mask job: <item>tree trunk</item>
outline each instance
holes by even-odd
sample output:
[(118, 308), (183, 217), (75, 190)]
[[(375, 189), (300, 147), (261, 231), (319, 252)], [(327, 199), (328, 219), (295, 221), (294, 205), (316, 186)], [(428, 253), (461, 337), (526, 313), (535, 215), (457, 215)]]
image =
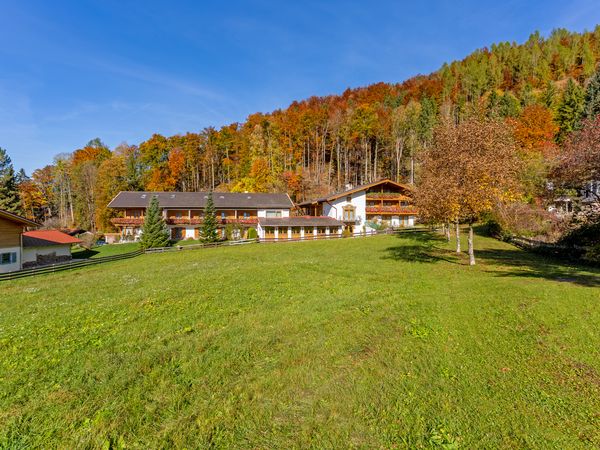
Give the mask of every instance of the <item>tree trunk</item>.
[(411, 155), (410, 164), (410, 184), (413, 185), (414, 183), (414, 157), (415, 156)]
[(459, 221), (457, 220), (455, 224), (456, 238), (456, 253), (461, 253), (460, 231)]
[(475, 260), (473, 244), (473, 227), (472, 223), (469, 223), (468, 245), (469, 264), (472, 266), (476, 264)]
[(450, 222), (448, 222), (448, 223), (444, 225), (445, 229), (445, 233), (447, 241), (448, 242), (450, 242)]

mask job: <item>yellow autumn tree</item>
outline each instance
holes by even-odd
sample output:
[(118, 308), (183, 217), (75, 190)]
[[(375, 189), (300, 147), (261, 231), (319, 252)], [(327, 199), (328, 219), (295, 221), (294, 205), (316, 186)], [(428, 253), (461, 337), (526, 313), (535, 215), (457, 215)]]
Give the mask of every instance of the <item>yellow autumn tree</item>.
[(492, 211), (499, 203), (516, 200), (519, 195), (519, 176), (520, 164), (511, 127), (502, 121), (476, 118), (470, 118), (457, 125), (447, 121), (441, 124), (435, 131), (433, 145), (426, 151), (422, 161), (421, 183), (418, 192), (418, 203), (422, 216), (431, 221), (462, 222), (469, 225), (468, 250), (470, 266), (475, 264), (473, 244), (473, 225), (480, 220), (483, 214)]

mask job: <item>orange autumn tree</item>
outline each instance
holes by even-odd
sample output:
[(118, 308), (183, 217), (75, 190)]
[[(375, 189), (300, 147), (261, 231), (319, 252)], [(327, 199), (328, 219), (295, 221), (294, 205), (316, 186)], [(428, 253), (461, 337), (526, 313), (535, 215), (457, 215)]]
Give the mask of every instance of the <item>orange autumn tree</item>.
[[(492, 211), (500, 202), (513, 201), (518, 197), (520, 163), (517, 154), (515, 141), (510, 126), (501, 121), (475, 118), (470, 118), (457, 125), (447, 122), (442, 123), (435, 131), (433, 144), (426, 152), (423, 162), (418, 204), (424, 217), (441, 218), (466, 222), (469, 226), (468, 249), (470, 265), (475, 265), (473, 242), (473, 225), (480, 220), (483, 214)], [(435, 198), (425, 202), (423, 186), (437, 187)]]
[(543, 195), (545, 191), (548, 174), (558, 153), (558, 147), (555, 142), (555, 136), (558, 131), (558, 127), (554, 120), (552, 111), (544, 106), (535, 104), (525, 107), (519, 117), (508, 121), (513, 127), (515, 139), (518, 145), (522, 162), (522, 180), (524, 195), (531, 202)]
[(528, 153), (535, 152), (541, 152), (545, 153), (552, 150), (555, 146), (554, 141), (555, 136), (558, 131), (558, 127), (554, 121), (552, 112), (547, 108), (541, 105), (534, 104), (526, 107), (518, 118), (510, 120), (514, 128), (514, 135), (516, 140), (524, 151)]

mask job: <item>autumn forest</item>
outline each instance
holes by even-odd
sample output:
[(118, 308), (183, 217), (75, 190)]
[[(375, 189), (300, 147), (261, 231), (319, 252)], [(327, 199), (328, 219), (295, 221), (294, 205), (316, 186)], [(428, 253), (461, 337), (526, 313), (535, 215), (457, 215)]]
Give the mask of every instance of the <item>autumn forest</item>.
[(16, 211), (30, 218), (57, 226), (110, 231), (111, 212), (105, 207), (120, 190), (181, 191), (213, 190), (220, 191), (288, 192), (296, 201), (385, 177), (419, 186), (423, 162), (430, 156), (436, 130), (442, 123), (460, 124), (473, 118), (500, 122), (510, 129), (516, 143), (515, 156), (522, 166), (521, 187), (523, 203), (541, 205), (548, 200), (547, 185), (557, 173), (556, 167), (565, 148), (573, 145), (571, 136), (580, 129), (584, 113), (586, 88), (600, 58), (600, 26), (592, 32), (576, 33), (559, 28), (546, 37), (535, 32), (522, 44), (505, 42), (475, 51), (464, 59), (446, 64), (434, 73), (416, 76), (398, 84), (381, 83), (347, 90), (341, 94), (296, 101), (284, 109), (250, 115), (245, 122), (226, 125), (218, 129), (210, 127), (174, 136), (151, 135), (142, 143), (124, 143), (111, 150), (98, 137), (71, 153), (57, 155), (52, 164), (28, 174), (10, 168), (10, 149), (0, 153), (0, 169), (4, 170), (0, 208)]

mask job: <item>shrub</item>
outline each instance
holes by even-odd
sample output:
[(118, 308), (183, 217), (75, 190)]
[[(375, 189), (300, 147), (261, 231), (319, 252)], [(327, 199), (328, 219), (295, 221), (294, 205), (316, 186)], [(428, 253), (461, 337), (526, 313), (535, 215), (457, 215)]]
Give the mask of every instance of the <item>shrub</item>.
[(249, 228), (247, 234), (247, 238), (250, 239), (256, 239), (258, 236), (257, 230), (254, 228)]
[(514, 235), (528, 237), (548, 241), (556, 241), (563, 233), (567, 223), (554, 214), (550, 213), (540, 206), (523, 203), (513, 203), (505, 205), (499, 205), (488, 219), (486, 223), (488, 233), (492, 236), (503, 239), (505, 239)]
[(506, 233), (498, 222), (495, 218), (489, 218), (479, 230), (482, 234), (499, 239), (505, 240), (508, 237)]
[(79, 238), (81, 241), (80, 246), (88, 250), (89, 250), (96, 244), (97, 240), (97, 236), (94, 234), (90, 232), (86, 232), (79, 236)]
[(586, 211), (574, 216), (573, 219), (569, 225), (569, 229), (560, 240), (559, 243), (563, 245), (574, 246), (594, 246), (600, 244), (600, 212), (592, 211)]
[(583, 255), (583, 259), (589, 262), (596, 264), (600, 264), (600, 244), (596, 244), (587, 250), (587, 252)]
[(342, 237), (345, 238), (352, 237), (353, 234), (348, 229), (344, 229), (342, 233)]

